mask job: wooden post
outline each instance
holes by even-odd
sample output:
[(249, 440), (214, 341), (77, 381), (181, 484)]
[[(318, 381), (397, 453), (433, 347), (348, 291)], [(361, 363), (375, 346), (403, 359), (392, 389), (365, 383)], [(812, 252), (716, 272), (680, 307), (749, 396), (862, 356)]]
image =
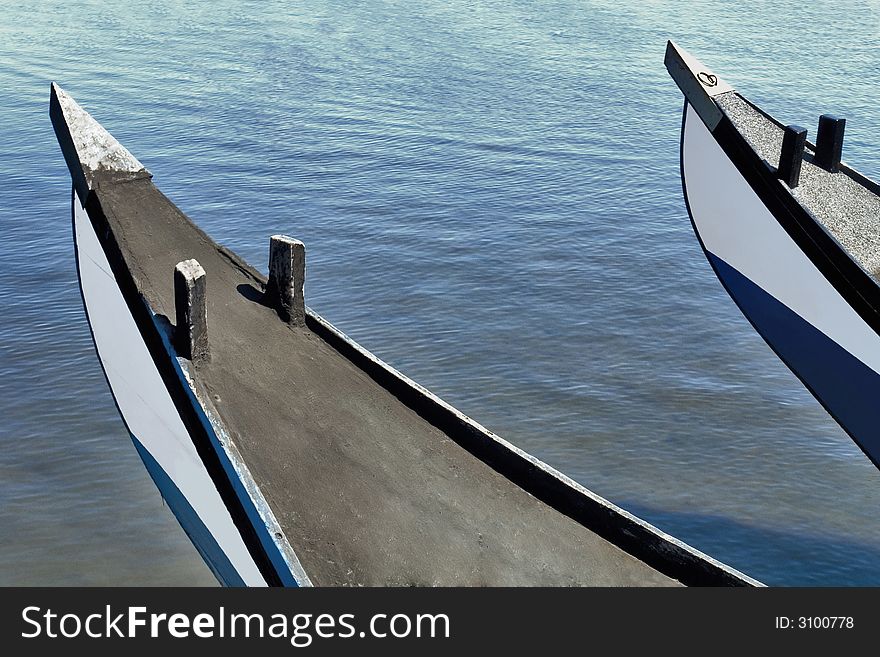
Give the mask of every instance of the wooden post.
[(270, 237), (269, 270), (269, 278), (266, 290), (266, 302), (273, 307), (284, 320), (293, 326), (305, 327), (304, 281), (305, 277), (305, 245), (300, 241), (284, 235), (275, 235)]
[(794, 125), (788, 125), (784, 131), (777, 175), (782, 180), (792, 189), (798, 186), (802, 163), (807, 131), (802, 127)]
[(208, 343), (206, 291), (206, 273), (197, 260), (191, 259), (176, 264), (174, 275), (174, 285), (176, 318), (175, 341), (178, 354), (196, 363), (206, 361), (210, 358)]
[(845, 126), (845, 119), (826, 114), (820, 116), (818, 125), (815, 164), (830, 172), (834, 173), (838, 171), (841, 160)]

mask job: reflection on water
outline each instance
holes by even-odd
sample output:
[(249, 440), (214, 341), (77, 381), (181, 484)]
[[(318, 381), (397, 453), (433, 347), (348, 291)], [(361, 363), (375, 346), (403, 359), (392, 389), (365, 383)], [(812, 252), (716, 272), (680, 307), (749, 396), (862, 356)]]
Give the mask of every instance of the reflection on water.
[(116, 413), (91, 344), (77, 289), (68, 215), (69, 179), (47, 118), (48, 82), (54, 78), (98, 117), (155, 175), (158, 186), (216, 238), (263, 269), (268, 235), (286, 231), (309, 247), (308, 303), (374, 352), (501, 435), (684, 540), (770, 584), (877, 584), (880, 579), (880, 475), (758, 338), (717, 283), (690, 230), (681, 195), (677, 151), (682, 98), (661, 65), (666, 38), (673, 37), (782, 120), (810, 125), (825, 110), (849, 117), (845, 159), (869, 174), (880, 175), (871, 133), (880, 123), (873, 96), (880, 74), (871, 45), (878, 12), (871, 7), (842, 15), (836, 8), (755, 3), (555, 2), (448, 1), (393, 5), (312, 0), (302, 3), (217, 3), (169, 8), (114, 3), (24, 4), (4, 8), (0, 31), (2, 225), (0, 295), (0, 401), (3, 447), (0, 458), (0, 584), (209, 584), (213, 581), (148, 479)]

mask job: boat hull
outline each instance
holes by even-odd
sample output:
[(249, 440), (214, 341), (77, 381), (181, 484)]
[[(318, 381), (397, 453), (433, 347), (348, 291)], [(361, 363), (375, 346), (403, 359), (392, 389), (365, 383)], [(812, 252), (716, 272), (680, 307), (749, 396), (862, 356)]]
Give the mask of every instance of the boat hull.
[(716, 130), (710, 130), (687, 100), (683, 111), (681, 157), (683, 191), (694, 230), (718, 278), (754, 328), (876, 465), (880, 463), (880, 433), (877, 429), (880, 412), (880, 337), (864, 311), (858, 312), (828, 275), (828, 259), (808, 254), (790, 218), (774, 208), (796, 202), (756, 154), (743, 147), (743, 141), (725, 118)]

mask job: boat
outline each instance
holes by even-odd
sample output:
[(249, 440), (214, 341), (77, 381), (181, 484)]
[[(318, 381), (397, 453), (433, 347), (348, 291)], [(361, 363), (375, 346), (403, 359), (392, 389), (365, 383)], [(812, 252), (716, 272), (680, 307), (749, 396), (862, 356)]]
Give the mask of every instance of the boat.
[(758, 333), (875, 465), (880, 468), (880, 306), (880, 186), (841, 161), (845, 119), (828, 114), (819, 117), (815, 143), (807, 140), (807, 130), (797, 125), (784, 125), (744, 97), (686, 50), (669, 40), (665, 58), (666, 68), (684, 95), (680, 150), (683, 194), (696, 236), (717, 278)]
[(759, 582), (650, 525), (501, 438), (376, 357), (304, 304), (305, 248), (299, 241), (284, 235), (271, 236), (268, 278), (207, 235), (154, 186), (151, 173), (64, 90), (52, 83), (49, 114), (72, 179), (71, 212), (77, 269), (85, 311), (99, 360), (131, 440), (163, 498), (219, 582), (228, 586), (468, 585), (598, 585), (602, 586), (755, 585)]

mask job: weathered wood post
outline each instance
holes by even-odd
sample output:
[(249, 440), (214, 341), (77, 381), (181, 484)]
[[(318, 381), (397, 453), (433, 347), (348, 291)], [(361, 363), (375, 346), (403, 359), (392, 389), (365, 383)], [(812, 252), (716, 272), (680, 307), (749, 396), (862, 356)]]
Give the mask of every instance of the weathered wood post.
[(206, 290), (206, 273), (196, 259), (189, 259), (176, 264), (174, 275), (174, 287), (176, 318), (175, 341), (179, 354), (195, 363), (206, 361), (210, 358), (208, 342)]
[(793, 189), (798, 186), (802, 163), (807, 132), (804, 128), (794, 125), (789, 125), (784, 129), (782, 145), (777, 173), (779, 178), (786, 183), (788, 187)]
[(279, 315), (292, 326), (305, 327), (304, 287), (305, 271), (305, 245), (300, 241), (284, 235), (275, 235), (270, 237), (269, 270), (269, 278), (265, 295), (267, 303), (276, 309)]

